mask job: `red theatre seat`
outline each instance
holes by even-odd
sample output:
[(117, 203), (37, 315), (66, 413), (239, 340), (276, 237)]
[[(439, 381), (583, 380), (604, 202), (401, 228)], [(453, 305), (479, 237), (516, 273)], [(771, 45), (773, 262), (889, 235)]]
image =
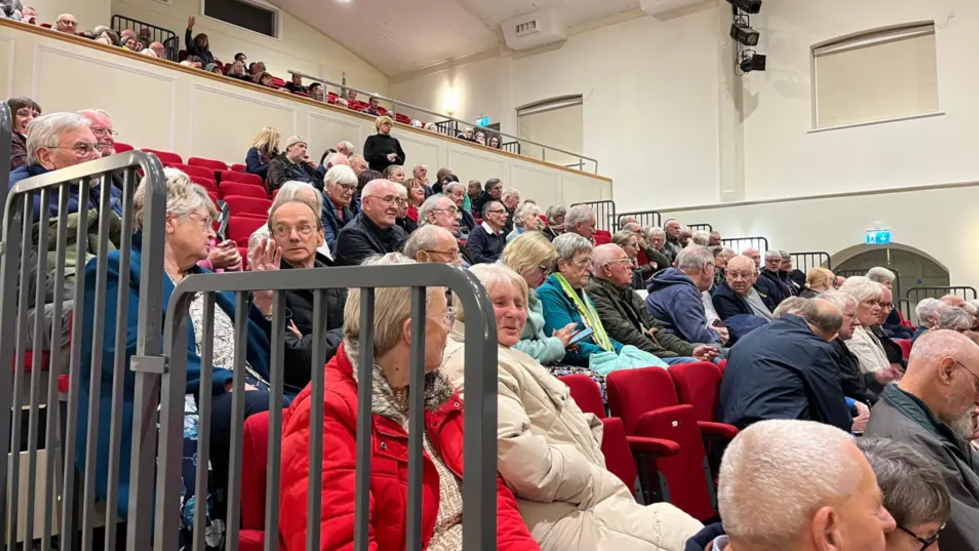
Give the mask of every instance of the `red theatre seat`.
[(267, 411), (255, 414), (246, 419), (243, 426), (241, 507), (241, 530), (239, 534), (239, 550), (244, 551), (264, 551), (266, 486), (268, 459), (269, 415)]
[(114, 145), (115, 153), (122, 153), (132, 151), (134, 150), (134, 147), (128, 144), (121, 143), (117, 141)]
[(181, 164), (183, 163), (182, 157), (175, 153), (160, 151), (147, 148), (142, 148), (141, 151), (155, 154), (159, 159), (165, 165), (174, 163)]
[(247, 172), (247, 166), (243, 164), (239, 164), (237, 163), (232, 165), (231, 170), (235, 172), (243, 172), (241, 173)]
[(233, 182), (224, 182), (220, 187), (220, 197), (223, 198), (229, 196), (233, 196), (250, 197), (262, 199), (268, 199), (267, 193), (263, 187), (248, 184)]
[(249, 197), (232, 196), (228, 196), (223, 199), (228, 204), (230, 214), (233, 216), (240, 214), (254, 214), (252, 215), (267, 217), (268, 212), (272, 205), (272, 200)]
[(208, 169), (213, 172), (216, 172), (228, 170), (228, 165), (224, 162), (219, 160), (215, 160), (196, 157), (192, 157), (188, 159), (188, 165), (203, 167)]
[(218, 193), (219, 191), (218, 187), (214, 180), (210, 178), (203, 177), (195, 175), (191, 175), (190, 178), (193, 183), (201, 186), (209, 193)]
[(221, 183), (232, 182), (259, 186), (264, 190), (266, 185), (260, 176), (250, 173), (231, 170), (232, 171), (221, 171), (218, 173)]
[(216, 208), (217, 208), (217, 204), (219, 200), (219, 197), (217, 193), (208, 191), (208, 195), (215, 207)]
[(199, 177), (206, 178), (212, 181), (216, 181), (214, 172), (206, 168), (198, 166), (194, 166), (181, 163), (163, 163), (169, 168), (177, 169), (192, 177), (196, 176)]
[(699, 362), (687, 364), (681, 364), (671, 367), (668, 371), (674, 382), (679, 403), (693, 406), (697, 420), (702, 423), (710, 423), (717, 426), (708, 431), (722, 437), (733, 438), (738, 432), (736, 427), (720, 423), (716, 423), (722, 374), (721, 370), (714, 364), (709, 362)]
[(259, 228), (267, 224), (267, 220), (258, 218), (232, 216), (228, 221), (226, 232), (226, 238), (235, 241), (239, 247), (247, 247), (250, 236)]
[(894, 341), (899, 345), (902, 351), (902, 356), (905, 360), (909, 359), (910, 354), (912, 349), (912, 341), (909, 339), (895, 339)]

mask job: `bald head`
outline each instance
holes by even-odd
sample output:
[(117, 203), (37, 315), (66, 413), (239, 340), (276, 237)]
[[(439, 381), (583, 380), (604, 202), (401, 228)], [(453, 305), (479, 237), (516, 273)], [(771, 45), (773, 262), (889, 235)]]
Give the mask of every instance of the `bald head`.
[(940, 329), (933, 329), (921, 335), (915, 342), (910, 355), (905, 375), (899, 384), (901, 389), (917, 397), (930, 408), (937, 418), (948, 425), (963, 438), (970, 439), (973, 432), (972, 413), (979, 403), (979, 347), (967, 337), (955, 331)]
[(809, 324), (813, 332), (828, 342), (834, 339), (840, 331), (843, 321), (843, 314), (839, 307), (827, 300), (819, 298), (812, 298), (799, 304), (795, 313)]
[(755, 264), (756, 269), (760, 269), (761, 261), (761, 256), (760, 251), (756, 248), (747, 248), (742, 251), (742, 255), (752, 259)]
[(637, 222), (633, 222), (625, 223), (622, 227), (622, 230), (631, 232), (635, 233), (641, 231), (641, 225)]
[(949, 306), (956, 307), (961, 307), (965, 303), (965, 299), (960, 296), (952, 294), (948, 294), (939, 299), (944, 303)]
[(725, 272), (725, 276), (728, 286), (738, 294), (742, 296), (747, 296), (750, 292), (755, 281), (755, 273), (756, 267), (752, 259), (741, 255), (730, 258), (727, 262), (727, 266)]

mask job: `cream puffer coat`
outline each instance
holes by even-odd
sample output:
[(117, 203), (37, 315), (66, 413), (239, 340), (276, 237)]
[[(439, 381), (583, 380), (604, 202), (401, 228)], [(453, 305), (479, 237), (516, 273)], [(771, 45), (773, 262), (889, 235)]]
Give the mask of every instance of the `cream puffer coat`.
[[(532, 535), (544, 551), (682, 551), (688, 539), (702, 528), (701, 523), (672, 505), (663, 503), (646, 506), (637, 503), (622, 481), (606, 469), (601, 447), (602, 423), (592, 414), (584, 414), (570, 396), (569, 389), (531, 357), (519, 351), (500, 346), (498, 352), (498, 470), (519, 501), (520, 512)], [(463, 324), (457, 321), (444, 354), (443, 370), (463, 396), (464, 392), (463, 367), (464, 363)]]

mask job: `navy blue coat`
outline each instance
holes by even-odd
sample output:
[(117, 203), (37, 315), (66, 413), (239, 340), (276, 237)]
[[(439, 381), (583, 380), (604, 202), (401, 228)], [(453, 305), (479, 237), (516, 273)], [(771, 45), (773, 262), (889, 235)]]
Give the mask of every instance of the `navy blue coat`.
[(764, 295), (768, 297), (776, 306), (786, 299), (792, 296), (790, 289), (780, 280), (778, 274), (763, 268), (760, 273), (756, 285), (759, 289), (765, 289)]
[(477, 264), (482, 263), (492, 263), (498, 260), (505, 246), (506, 234), (502, 233), (495, 235), (490, 234), (481, 224), (470, 232), (467, 243), (470, 255)]
[[(23, 180), (50, 172), (49, 170), (40, 165), (22, 165), (9, 174), (9, 187), (12, 188), (16, 184)], [(110, 194), (109, 205), (111, 210), (121, 216), (122, 212), (122, 194), (121, 190), (112, 185), (107, 178), (106, 184), (110, 186), (109, 190)], [(69, 188), (68, 213), (73, 213), (78, 211), (80, 200), (77, 186), (72, 184)], [(87, 208), (98, 210), (100, 203), (101, 188), (97, 186), (92, 186), (87, 201)], [(48, 211), (51, 218), (57, 217), (58, 213), (59, 195), (55, 193), (49, 193), (50, 197)], [(34, 199), (33, 219), (36, 223), (40, 218), (41, 209), (40, 194), (35, 194)]]
[(811, 420), (835, 426), (847, 432), (851, 431), (852, 419), (841, 385), (841, 376), (833, 345), (813, 333), (803, 319), (790, 313), (781, 318), (751, 332), (731, 348), (720, 392), (720, 420), (742, 429), (758, 421), (773, 419), (790, 419)]
[(669, 268), (654, 275), (653, 280), (648, 289), (649, 293), (646, 299), (646, 306), (652, 317), (663, 322), (667, 329), (690, 343), (719, 344), (721, 339), (718, 331), (707, 327), (706, 315), (701, 292), (691, 278), (677, 268)]
[(718, 315), (722, 320), (726, 320), (732, 316), (742, 314), (753, 315), (753, 312), (746, 299), (737, 293), (725, 281), (715, 286), (711, 293), (712, 297), (712, 302)]
[(266, 157), (255, 147), (251, 147), (246, 154), (246, 172), (258, 175), (264, 180), (267, 180), (269, 166), (272, 159), (279, 154), (274, 150), (270, 156)]
[(324, 193), (322, 194), (323, 204), (321, 214), (321, 219), (324, 230), (326, 242), (331, 251), (336, 250), (336, 245), (340, 230), (352, 221), (355, 215), (349, 207), (342, 207), (343, 220), (340, 220), (335, 206), (330, 198)]

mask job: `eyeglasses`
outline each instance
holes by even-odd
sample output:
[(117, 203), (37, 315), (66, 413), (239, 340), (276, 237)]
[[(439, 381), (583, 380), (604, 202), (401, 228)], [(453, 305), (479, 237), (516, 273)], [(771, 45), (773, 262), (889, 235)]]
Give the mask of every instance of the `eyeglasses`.
[(312, 225), (303, 225), (295, 228), (290, 226), (281, 225), (274, 228), (274, 235), (278, 238), (285, 238), (290, 236), (294, 230), (302, 237), (308, 237), (314, 233), (315, 229)]
[(976, 392), (979, 393), (979, 375), (977, 375), (958, 360), (954, 360), (956, 364), (957, 364), (970, 374), (975, 380), (975, 384), (974, 382)]
[(621, 258), (623, 259), (614, 260), (607, 263), (607, 265), (618, 264), (624, 264), (622, 265), (630, 264), (631, 266), (632, 260), (628, 258), (627, 258)]
[(883, 310), (888, 311), (890, 311), (894, 309), (894, 307), (892, 303), (881, 303), (880, 306)]
[(448, 307), (444, 313), (438, 318), (447, 331), (451, 330), (454, 324), (456, 317), (456, 313), (454, 308)]
[(107, 134), (113, 137), (118, 137), (118, 132), (109, 129), (104, 127), (90, 127), (93, 133), (98, 136)]
[(77, 22), (76, 21), (64, 20), (58, 20), (57, 23), (58, 25), (65, 26), (73, 27), (77, 26)]
[(438, 212), (443, 211), (447, 212), (452, 216), (460, 216), (460, 210), (454, 206), (449, 208), (441, 208), (431, 209), (432, 212)]
[(897, 528), (906, 533), (918, 541), (922, 546), (919, 551), (924, 551), (934, 544), (939, 538), (941, 532), (945, 527), (944, 523), (935, 534), (929, 538), (925, 539), (920, 537), (916, 534), (898, 523)]
[(16, 116), (21, 118), (25, 118), (31, 116), (36, 117), (40, 116), (40, 113), (34, 110), (29, 109), (21, 109), (16, 112)]
[(95, 143), (79, 143), (71, 147), (54, 147), (51, 149), (64, 149), (73, 151), (76, 156), (81, 157), (85, 157), (96, 153), (100, 153), (99, 144)]
[(460, 251), (458, 250), (443, 251), (437, 250), (422, 250), (429, 254), (437, 254), (447, 256), (454, 258), (458, 257), (460, 255)]
[(538, 267), (541, 271), (544, 277), (546, 277), (551, 273), (551, 269), (550, 268), (543, 265), (539, 265)]
[(213, 230), (214, 219), (209, 216), (202, 216), (198, 214), (194, 213), (189, 215), (188, 218), (194, 220), (200, 227), (202, 231)]
[(379, 199), (382, 203), (386, 205), (390, 205), (395, 203), (399, 204), (405, 204), (406, 200), (394, 195), (382, 196), (370, 195), (366, 198), (375, 198)]
[(855, 312), (844, 312), (844, 316), (845, 316), (850, 319), (855, 320), (858, 318), (858, 314)]
[(346, 192), (350, 192), (354, 191), (357, 187), (356, 183), (352, 185), (348, 184), (338, 183), (336, 184), (342, 191)]

